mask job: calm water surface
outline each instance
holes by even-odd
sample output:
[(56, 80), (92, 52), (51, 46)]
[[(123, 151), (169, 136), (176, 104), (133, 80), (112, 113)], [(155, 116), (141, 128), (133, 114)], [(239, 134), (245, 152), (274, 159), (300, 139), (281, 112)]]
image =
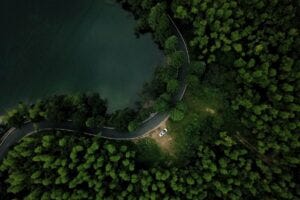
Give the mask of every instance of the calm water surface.
[(95, 0), (0, 0), (0, 92), (0, 113), (15, 105), (20, 101), (33, 102), (40, 98), (54, 94), (72, 94), (80, 92), (99, 92), (103, 98), (108, 99), (110, 110), (122, 108), (133, 105), (134, 101), (138, 99), (138, 93), (144, 83), (152, 78), (155, 67), (162, 61), (162, 54), (151, 39), (150, 35), (146, 35), (139, 38), (135, 38), (134, 31), (135, 22), (132, 15), (124, 10), (112, 1)]

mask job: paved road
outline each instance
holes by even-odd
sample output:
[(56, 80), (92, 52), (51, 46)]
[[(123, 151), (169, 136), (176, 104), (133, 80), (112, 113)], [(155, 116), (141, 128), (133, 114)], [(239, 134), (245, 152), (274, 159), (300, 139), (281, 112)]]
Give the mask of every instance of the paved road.
[(22, 128), (18, 129), (10, 129), (4, 136), (0, 145), (0, 160), (2, 160), (6, 154), (10, 147), (16, 143), (24, 137), (33, 134), (40, 133), (41, 131), (54, 130), (59, 130), (73, 132), (78, 132), (93, 136), (97, 136), (110, 139), (121, 140), (129, 140), (137, 138), (142, 136), (149, 131), (155, 128), (164, 120), (168, 117), (168, 113), (158, 113), (152, 118), (146, 122), (141, 125), (138, 129), (134, 131), (129, 133), (123, 132), (117, 131), (119, 130), (109, 128), (91, 129), (85, 128), (87, 129), (77, 129), (72, 122), (56, 123), (49, 122), (45, 121), (34, 124), (30, 123), (25, 124)]
[[(121, 132), (113, 128), (104, 127), (99, 129), (79, 129), (72, 124), (72, 122), (56, 123), (49, 122), (45, 121), (34, 124), (32, 123), (28, 123), (19, 129), (15, 128), (11, 128), (8, 132), (7, 131), (1, 139), (0, 148), (0, 161), (3, 159), (10, 147), (26, 136), (44, 131), (51, 130), (60, 130), (74, 132), (78, 132), (93, 136), (96, 136), (110, 139), (121, 140), (129, 140), (141, 137), (145, 134), (154, 129), (163, 121), (169, 117), (169, 113), (157, 113), (152, 117), (148, 120), (143, 123), (138, 129), (132, 132)], [(178, 79), (180, 83), (180, 87), (177, 94), (173, 98), (173, 102), (176, 103), (182, 99), (186, 89), (186, 84), (185, 79), (187, 72), (187, 68), (190, 62), (188, 50), (185, 42), (183, 37), (178, 28), (170, 16), (169, 17), (171, 22), (172, 22), (174, 30), (177, 34), (180, 39), (180, 46), (184, 51), (186, 55), (186, 63), (181, 67)]]

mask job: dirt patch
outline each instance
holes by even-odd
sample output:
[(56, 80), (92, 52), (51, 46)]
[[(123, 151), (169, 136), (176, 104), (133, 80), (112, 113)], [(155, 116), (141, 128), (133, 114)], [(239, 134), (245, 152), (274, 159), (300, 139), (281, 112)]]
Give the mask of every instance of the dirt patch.
[(205, 111), (211, 114), (215, 114), (217, 112), (213, 109), (209, 108), (205, 108)]
[(163, 150), (171, 154), (173, 154), (172, 143), (173, 138), (169, 135), (168, 134), (163, 136), (164, 137), (160, 137), (159, 134), (160, 131), (156, 130), (157, 131), (153, 131), (150, 135), (149, 133), (148, 138), (150, 138), (154, 140), (160, 147)]
[(154, 101), (152, 100), (150, 100), (148, 101), (143, 104), (143, 108), (146, 108), (144, 109), (152, 107), (154, 105)]
[(144, 137), (142, 138), (149, 138), (153, 139), (162, 150), (170, 154), (170, 155), (174, 155), (174, 151), (172, 147), (173, 141), (173, 139), (170, 134), (167, 133), (167, 134), (161, 137), (159, 135), (160, 131), (167, 127), (167, 120), (165, 120), (155, 129), (151, 131)]

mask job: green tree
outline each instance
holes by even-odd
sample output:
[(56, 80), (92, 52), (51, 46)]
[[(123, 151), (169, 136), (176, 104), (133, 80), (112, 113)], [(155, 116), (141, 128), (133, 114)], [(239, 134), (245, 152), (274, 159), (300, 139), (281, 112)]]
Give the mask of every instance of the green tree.
[(166, 53), (168, 54), (172, 53), (176, 51), (178, 47), (178, 38), (174, 35), (170, 36), (165, 42), (164, 47)]
[(173, 79), (172, 79), (168, 81), (167, 88), (167, 92), (171, 94), (173, 94), (178, 90), (179, 86), (179, 82), (177, 80)]
[(184, 117), (184, 113), (183, 111), (176, 108), (174, 108), (170, 113), (170, 117), (173, 121), (177, 122), (175, 121), (179, 121), (183, 119)]

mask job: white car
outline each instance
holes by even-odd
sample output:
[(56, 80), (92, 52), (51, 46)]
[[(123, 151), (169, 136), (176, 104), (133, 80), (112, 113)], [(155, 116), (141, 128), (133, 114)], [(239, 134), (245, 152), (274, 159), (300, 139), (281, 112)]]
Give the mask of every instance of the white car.
[(166, 128), (162, 130), (159, 134), (160, 138), (161, 137), (167, 134), (168, 130)]

